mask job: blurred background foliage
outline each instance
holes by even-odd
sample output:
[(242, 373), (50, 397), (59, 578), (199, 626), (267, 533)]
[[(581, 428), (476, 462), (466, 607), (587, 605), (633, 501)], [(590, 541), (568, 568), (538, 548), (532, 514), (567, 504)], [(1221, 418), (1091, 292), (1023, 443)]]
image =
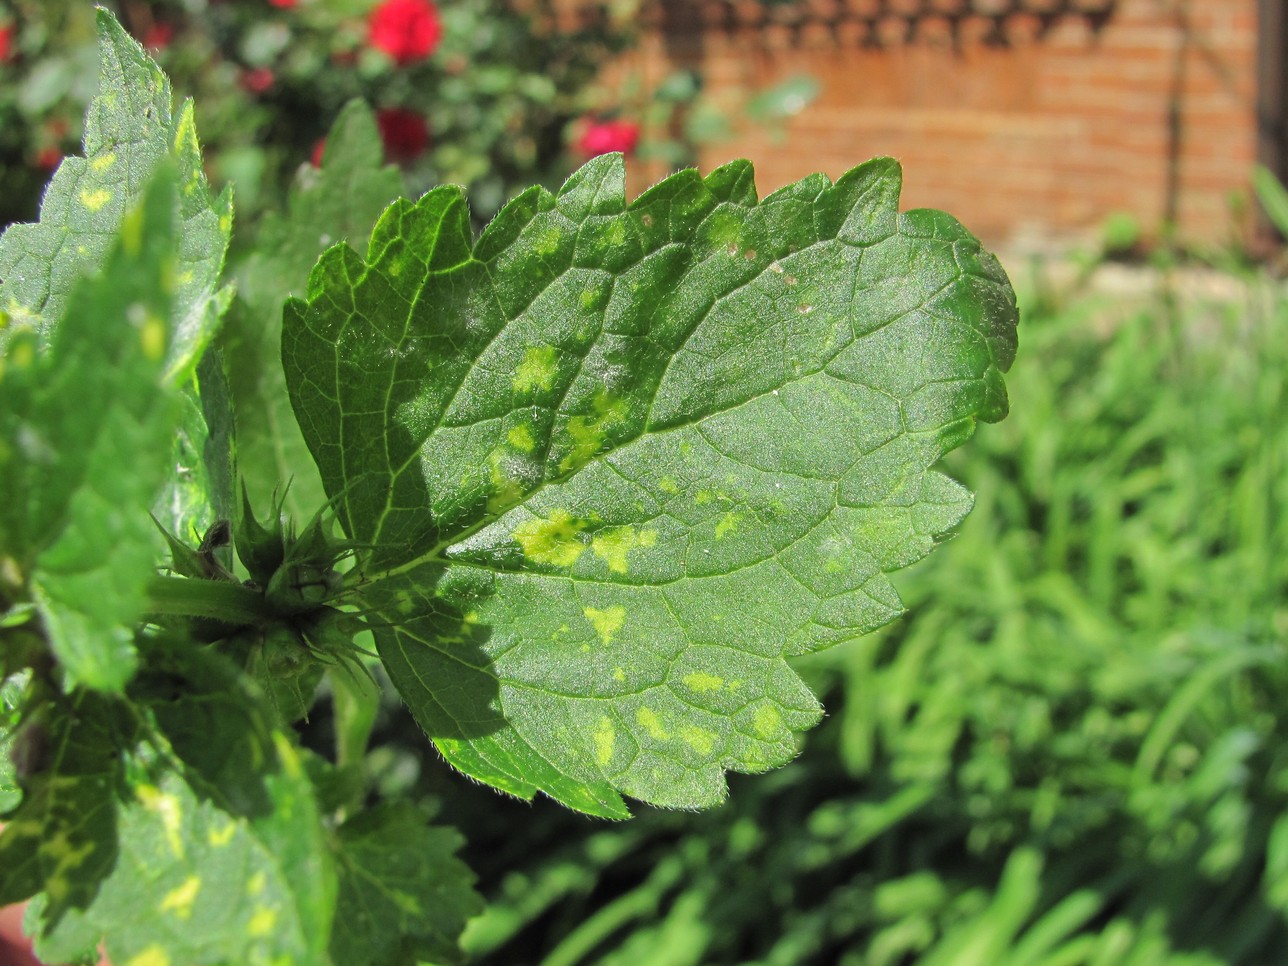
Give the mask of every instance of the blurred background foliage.
[[(575, 22), (557, 30), (540, 0), (529, 3), (477, 0), (425, 5), (438, 23), (438, 35), (423, 53), (400, 61), (374, 43), (375, 0), (115, 0), (107, 3), (171, 77), (176, 93), (195, 98), (211, 181), (236, 183), (239, 224), (247, 228), (262, 209), (278, 205), (291, 175), (309, 160), (346, 101), (361, 96), (380, 112), (387, 153), (404, 167), (410, 192), (417, 194), (438, 182), (468, 185), (476, 215), (486, 220), (508, 197), (534, 182), (557, 183), (577, 164), (573, 127), (602, 106), (606, 94), (593, 84), (606, 59), (626, 48), (634, 39), (635, 0), (586, 4)], [(81, 118), (97, 75), (92, 5), (88, 0), (0, 0), (0, 29), (10, 31), (9, 54), (0, 58), (0, 222), (31, 219), (43, 185), (63, 154), (77, 150)]]
[[(177, 95), (195, 97), (210, 181), (235, 183), (240, 242), (245, 242), (261, 211), (279, 206), (296, 171), (319, 157), (320, 144), (345, 103), (360, 97), (376, 109), (387, 158), (402, 167), (412, 197), (441, 182), (466, 185), (476, 220), (482, 225), (507, 199), (535, 182), (554, 187), (590, 155), (619, 149), (676, 168), (692, 162), (696, 146), (733, 134), (730, 106), (705, 100), (701, 74), (684, 69), (650, 84), (631, 72), (601, 83), (605, 65), (636, 43), (647, 0), (588, 0), (574, 4), (543, 0), (104, 0), (169, 75)], [(0, 224), (34, 219), (41, 190), (63, 155), (79, 150), (82, 116), (98, 75), (91, 0), (0, 0)], [(791, 77), (777, 85), (748, 93), (736, 113), (773, 131), (813, 100), (818, 87), (807, 77)], [(383, 9), (395, 8), (393, 34), (378, 27)], [(398, 31), (413, 35), (429, 24), (419, 43), (398, 44)]]
[[(1131, 299), (1022, 284), (1021, 351), (1009, 381), (1015, 412), (948, 460), (948, 470), (977, 493), (977, 506), (951, 543), (898, 581), (910, 614), (883, 631), (799, 663), (830, 711), (793, 765), (766, 776), (733, 777), (729, 803), (703, 815), (648, 810), (621, 826), (592, 822), (544, 801), (526, 806), (470, 784), (424, 755), (423, 737), (389, 695), (365, 763), (384, 795), (409, 795), (463, 831), (489, 907), (465, 938), (481, 964), (929, 964), (933, 966), (1042, 966), (1288, 962), (1288, 301), (1283, 285), (1234, 258), (1224, 263), (1233, 297), (1184, 298), (1165, 264), (1153, 296)], [(594, 5), (577, 25), (556, 27), (547, 3), (461, 0), (436, 6), (442, 34), (427, 54), (401, 62), (371, 44), (372, 0), (122, 0), (111, 5), (196, 105), (214, 183), (234, 180), (243, 239), (309, 175), (314, 151), (347, 100), (360, 95), (381, 112), (407, 111), (424, 121), (424, 137), (384, 117), (379, 131), (411, 194), (440, 181), (466, 183), (480, 221), (528, 183), (556, 184), (585, 154), (618, 146), (679, 166), (698, 140), (720, 136), (731, 112), (705, 103), (697, 74), (605, 88), (596, 78), (606, 62), (634, 41), (635, 1)], [(0, 0), (0, 222), (30, 218), (50, 170), (75, 147), (95, 68), (91, 4), (72, 0)], [(809, 78), (794, 78), (776, 90), (746, 92), (744, 115), (771, 126), (814, 96)], [(327, 707), (313, 713), (305, 740), (330, 748)], [(1266, 182), (1261, 193), (1288, 223), (1288, 198)], [(1129, 226), (1108, 226), (1119, 247), (1134, 245)]]

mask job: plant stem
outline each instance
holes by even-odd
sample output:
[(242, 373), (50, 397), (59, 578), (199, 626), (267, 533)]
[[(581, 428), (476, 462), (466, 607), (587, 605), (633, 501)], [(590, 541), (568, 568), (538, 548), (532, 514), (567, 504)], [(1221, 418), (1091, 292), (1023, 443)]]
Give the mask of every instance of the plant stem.
[(159, 575), (152, 578), (148, 586), (149, 603), (148, 614), (155, 617), (186, 617), (211, 618), (237, 625), (260, 625), (274, 617), (261, 591), (234, 582)]

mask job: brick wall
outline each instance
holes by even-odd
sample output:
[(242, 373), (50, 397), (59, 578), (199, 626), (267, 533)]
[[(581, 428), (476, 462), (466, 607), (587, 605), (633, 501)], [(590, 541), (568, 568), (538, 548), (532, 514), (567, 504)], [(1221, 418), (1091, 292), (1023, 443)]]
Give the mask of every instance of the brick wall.
[[(905, 164), (904, 206), (948, 208), (975, 232), (994, 245), (1084, 240), (1114, 212), (1130, 213), (1155, 237), (1171, 222), (1183, 241), (1218, 245), (1247, 228), (1231, 215), (1231, 196), (1245, 194), (1249, 171), (1257, 156), (1257, 0), (815, 0), (768, 6), (750, 0), (677, 0), (660, 4), (641, 47), (621, 68), (652, 83), (678, 67), (698, 68), (717, 102), (807, 71), (822, 83), (819, 98), (787, 125), (787, 139), (779, 144), (766, 131), (745, 128), (736, 139), (702, 149), (703, 170), (740, 155), (755, 161), (761, 194), (818, 169), (835, 177), (870, 155), (892, 154)], [(664, 172), (638, 163), (632, 175), (637, 190)]]

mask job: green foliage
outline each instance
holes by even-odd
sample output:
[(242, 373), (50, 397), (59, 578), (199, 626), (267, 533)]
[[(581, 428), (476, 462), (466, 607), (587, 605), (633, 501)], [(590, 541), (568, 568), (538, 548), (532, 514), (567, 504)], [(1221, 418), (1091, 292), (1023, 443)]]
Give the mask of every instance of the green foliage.
[[(787, 761), (821, 708), (786, 658), (822, 650), (890, 621), (902, 607), (887, 575), (924, 556), (970, 508), (970, 494), (931, 466), (1008, 406), (1001, 377), (1015, 353), (1016, 304), (1004, 271), (952, 218), (936, 211), (898, 212), (900, 171), (892, 160), (871, 161), (833, 183), (818, 175), (757, 200), (749, 163), (671, 177), (628, 206), (620, 155), (588, 163), (555, 194), (535, 187), (508, 204), (476, 241), (461, 189), (442, 188), (390, 205), (375, 223), (364, 259), (352, 247), (401, 180), (378, 164), (370, 112), (356, 104), (340, 115), (314, 185), (303, 183), (242, 264), (243, 297), (234, 304), (220, 277), (232, 219), (229, 193), (210, 199), (189, 104), (172, 117), (168, 80), (106, 10), (98, 13), (104, 82), (87, 120), (86, 155), (59, 168), (37, 224), (12, 226), (0, 240), (4, 325), (0, 361), (0, 473), (11, 485), (0, 513), (0, 728), (13, 765), (1, 773), (0, 904), (37, 896), (31, 917), (46, 959), (84, 959), (101, 943), (118, 963), (407, 963), (458, 958), (460, 932), (480, 909), (455, 831), (426, 824), (434, 802), (387, 801), (363, 752), (379, 714), (384, 672), (448, 760), (469, 775), (528, 799), (538, 791), (592, 815), (626, 817), (623, 795), (674, 806), (709, 806), (725, 796), (725, 771), (761, 772)], [(316, 482), (303, 465), (297, 516), (286, 488), (304, 443), (318, 466)], [(312, 730), (312, 714), (329, 716), (330, 735)]]
[(549, 810), (531, 814), (462, 788), (444, 813), (465, 832), (489, 907), (465, 935), (479, 962), (604, 963), (907, 963), (1055, 966), (1059, 964), (1264, 964), (1288, 956), (1288, 865), (1284, 644), (1288, 637), (1288, 422), (1288, 300), (1260, 285), (1235, 304), (1176, 309), (1165, 297), (1131, 310), (1100, 297), (1025, 314), (1025, 344), (1007, 386), (1024, 407), (947, 462), (981, 497), (950, 547), (910, 572), (903, 584), (907, 616), (854, 644), (796, 664), (827, 696), (828, 716), (790, 769), (736, 785), (726, 807), (695, 818), (648, 812), (621, 829), (586, 828)]

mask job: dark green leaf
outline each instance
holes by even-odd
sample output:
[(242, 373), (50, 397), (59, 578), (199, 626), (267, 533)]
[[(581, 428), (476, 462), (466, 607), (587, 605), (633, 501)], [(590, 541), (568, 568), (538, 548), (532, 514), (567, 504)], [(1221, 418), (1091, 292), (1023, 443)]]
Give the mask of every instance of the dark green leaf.
[(25, 744), (21, 757), (28, 776), (21, 778), (22, 802), (7, 816), (0, 843), (0, 905), (20, 901), (43, 891), (47, 895), (46, 922), (58, 922), (72, 907), (87, 904), (116, 861), (118, 842), (116, 799), (122, 788), (122, 769), (119, 748), (131, 742), (132, 727), (118, 707), (105, 698), (88, 692), (76, 692), (65, 701), (26, 721), (14, 737), (14, 745)]
[(621, 158), (599, 157), (576, 173), (556, 197), (536, 188), (510, 203), (474, 244), (462, 193), (447, 187), (389, 207), (374, 230), (366, 259), (341, 244), (324, 253), (311, 277), (307, 301), (287, 303), (282, 355), (299, 422), (350, 538), (375, 547), (363, 564), (366, 602), (380, 613), (377, 645), (395, 684), (447, 759), (474, 776), (523, 797), (539, 790), (595, 814), (625, 815), (619, 792), (675, 807), (711, 804), (725, 795), (725, 770), (766, 770), (793, 756), (793, 732), (814, 724), (820, 708), (785, 660), (848, 639), (893, 619), (902, 607), (886, 574), (919, 559), (970, 507), (969, 493), (929, 467), (1007, 407), (1002, 377), (1015, 351), (1016, 304), (1004, 271), (951, 217), (934, 211), (897, 212), (901, 173), (890, 159), (865, 163), (834, 184), (817, 175), (756, 201), (750, 165), (739, 161), (703, 179), (691, 171), (672, 176), (627, 207)]
[(427, 825), (414, 808), (406, 805), (391, 805), (364, 812), (347, 821), (339, 830), (340, 906), (346, 913), (337, 918), (331, 945), (332, 962), (355, 966), (401, 966), (422, 961), (455, 962), (461, 958), (458, 940), (467, 920), (482, 911), (482, 902), (472, 887), (474, 875), (454, 854), (462, 842), (455, 830)]

